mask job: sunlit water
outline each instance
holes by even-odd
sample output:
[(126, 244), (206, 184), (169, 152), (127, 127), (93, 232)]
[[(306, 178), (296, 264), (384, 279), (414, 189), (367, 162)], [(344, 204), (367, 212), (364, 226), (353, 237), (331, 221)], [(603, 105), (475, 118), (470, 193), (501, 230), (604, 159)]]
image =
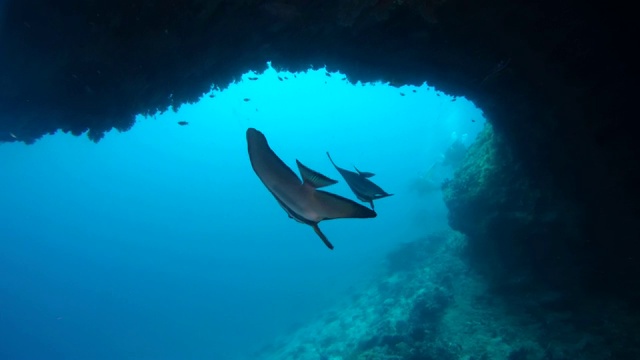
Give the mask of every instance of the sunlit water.
[[(263, 74), (245, 74), (239, 82), (222, 91), (205, 94), (200, 102), (148, 118), (139, 118), (133, 129), (125, 133), (110, 132), (98, 145), (85, 138), (61, 134), (46, 137), (29, 147), (18, 143), (0, 145), (0, 358), (23, 359), (208, 358), (224, 360), (242, 357), (331, 307), (381, 271), (385, 253), (398, 244), (446, 226), (446, 212), (439, 192), (416, 192), (412, 187), (441, 156), (452, 141), (452, 134), (468, 134), (467, 145), (485, 123), (480, 111), (463, 98), (453, 99), (426, 86), (396, 88), (381, 84), (351, 85), (338, 72), (327, 75), (325, 69), (304, 73), (278, 73), (270, 68)], [(295, 160), (341, 182), (325, 190), (356, 199), (324, 154), (329, 151), (339, 166), (377, 173), (372, 180), (394, 196), (376, 201), (377, 218), (326, 221), (319, 224), (336, 249), (328, 250), (310, 228), (290, 220), (253, 172), (247, 156), (245, 130), (251, 126), (263, 131), (273, 149), (296, 173)]]

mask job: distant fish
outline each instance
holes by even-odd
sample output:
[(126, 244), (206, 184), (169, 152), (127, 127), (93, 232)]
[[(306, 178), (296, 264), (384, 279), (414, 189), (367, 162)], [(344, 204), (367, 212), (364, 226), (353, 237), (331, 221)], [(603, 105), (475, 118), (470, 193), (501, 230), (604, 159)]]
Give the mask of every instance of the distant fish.
[(278, 75), (278, 79), (279, 81), (283, 81), (283, 78), (279, 76)]
[(343, 81), (348, 79), (346, 78), (348, 77), (342, 77), (341, 80), (343, 80)]
[(411, 91), (414, 93), (418, 92), (414, 89)]
[(374, 174), (369, 172), (361, 172), (356, 168), (357, 173), (339, 167), (334, 163), (329, 153), (327, 152), (330, 161), (342, 176), (356, 196), (360, 201), (369, 203), (372, 209), (374, 209), (373, 199), (375, 200), (394, 195), (386, 192), (367, 178), (374, 176)]
[(400, 96), (405, 96), (405, 94), (401, 92), (400, 91)]
[(178, 121), (177, 124), (181, 126), (184, 126), (190, 124), (186, 121)]
[(331, 77), (331, 74), (329, 72), (325, 72), (325, 74), (327, 77)]
[(329, 178), (305, 166), (296, 160), (297, 165), (302, 177), (302, 182), (298, 177), (271, 149), (264, 135), (259, 131), (253, 128), (249, 128), (246, 133), (250, 161), (254, 171), (276, 200), (292, 219), (311, 226), (327, 247), (333, 250), (333, 246), (319, 228), (318, 223), (324, 220), (343, 218), (372, 218), (378, 216), (374, 211), (353, 201), (331, 193), (320, 190), (318, 188), (334, 184), (338, 181)]
[(287, 80), (288, 80), (288, 77), (285, 76), (284, 79)]
[(244, 98), (243, 101), (248, 102), (250, 101), (250, 98)]
[(253, 81), (258, 80), (258, 77), (248, 77), (249, 80)]
[(214, 94), (210, 94), (209, 96), (210, 98), (214, 98), (216, 96)]

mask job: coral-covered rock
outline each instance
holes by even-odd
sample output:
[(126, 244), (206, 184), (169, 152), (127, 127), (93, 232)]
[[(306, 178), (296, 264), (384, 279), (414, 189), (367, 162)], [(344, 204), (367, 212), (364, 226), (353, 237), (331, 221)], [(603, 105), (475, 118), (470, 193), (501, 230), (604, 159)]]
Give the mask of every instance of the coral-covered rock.
[[(454, 177), (443, 184), (444, 200), (449, 209), (449, 223), (455, 229), (469, 235), (468, 257), (496, 281), (495, 286), (508, 288), (512, 290), (516, 287), (525, 288), (535, 282), (569, 291), (577, 287), (578, 272), (584, 258), (574, 251), (574, 258), (565, 258), (565, 253), (571, 250), (564, 246), (583, 234), (576, 229), (579, 213), (566, 204), (561, 214), (557, 213), (561, 200), (550, 192), (545, 192), (541, 184), (532, 182), (520, 160), (515, 157), (507, 144), (488, 124), (479, 135), (477, 140), (469, 149), (463, 163), (456, 172)], [(562, 262), (556, 259), (562, 255)]]

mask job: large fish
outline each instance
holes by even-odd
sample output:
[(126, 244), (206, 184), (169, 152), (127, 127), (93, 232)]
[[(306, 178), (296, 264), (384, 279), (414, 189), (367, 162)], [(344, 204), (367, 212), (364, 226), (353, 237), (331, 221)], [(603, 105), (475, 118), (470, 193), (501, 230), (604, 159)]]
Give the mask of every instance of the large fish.
[(272, 150), (269, 146), (265, 136), (259, 131), (253, 128), (249, 128), (246, 133), (250, 161), (255, 172), (263, 183), (290, 217), (297, 221), (311, 226), (329, 249), (333, 249), (333, 246), (322, 232), (318, 226), (319, 221), (340, 218), (373, 218), (377, 215), (374, 211), (353, 201), (334, 194), (317, 189), (337, 182), (305, 166), (296, 159), (296, 162), (302, 177), (302, 182), (298, 177)]
[(386, 192), (370, 180), (368, 179), (375, 174), (368, 172), (360, 172), (356, 167), (356, 172), (351, 171), (338, 167), (333, 161), (329, 153), (327, 152), (330, 161), (342, 176), (356, 196), (360, 201), (369, 203), (372, 209), (374, 209), (373, 199), (375, 200), (394, 195)]

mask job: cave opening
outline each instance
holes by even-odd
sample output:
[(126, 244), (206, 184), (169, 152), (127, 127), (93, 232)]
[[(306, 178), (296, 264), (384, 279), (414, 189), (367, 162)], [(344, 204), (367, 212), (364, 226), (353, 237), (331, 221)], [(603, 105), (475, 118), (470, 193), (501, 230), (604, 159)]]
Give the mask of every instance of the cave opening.
[[(54, 294), (33, 297), (35, 302), (54, 303), (44, 311), (43, 319), (77, 319), (96, 313), (89, 338), (121, 343), (134, 351), (141, 345), (103, 327), (125, 322), (141, 333), (153, 330), (150, 339), (166, 355), (178, 350), (154, 341), (161, 336), (223, 340), (224, 344), (196, 344), (196, 355), (222, 357), (244, 349), (247, 343), (261, 344), (273, 340), (272, 335), (289, 331), (296, 323), (305, 322), (369, 280), (390, 250), (425, 234), (449, 228), (439, 183), (451, 176), (460, 158), (449, 154), (453, 144), (468, 147), (486, 123), (481, 110), (464, 98), (450, 96), (426, 85), (394, 87), (387, 83), (350, 83), (344, 74), (324, 68), (299, 72), (278, 71), (269, 65), (264, 72), (248, 72), (224, 89), (204, 93), (200, 101), (150, 116), (139, 115), (133, 128), (125, 132), (110, 131), (97, 145), (86, 138), (58, 132), (29, 146), (16, 142), (0, 147), (1, 167), (7, 171), (0, 186), (13, 189), (2, 204), (30, 204), (0, 211), (8, 217), (3, 223), (3, 237), (7, 244), (0, 257), (4, 270), (14, 273), (30, 267), (32, 287), (58, 288)], [(341, 220), (323, 222), (322, 226), (337, 248), (329, 253), (310, 230), (291, 221), (253, 174), (246, 154), (245, 128), (256, 127), (266, 134), (273, 149), (293, 170), (296, 159), (330, 177), (341, 180), (325, 156), (327, 150), (342, 166), (376, 173), (375, 181), (394, 195), (377, 203), (378, 218), (369, 222)], [(70, 281), (91, 292), (99, 292), (109, 283), (111, 293), (127, 294), (119, 298), (103, 298), (95, 307), (80, 309), (74, 301), (88, 300), (64, 285)], [(172, 325), (182, 321), (194, 322), (193, 331), (206, 326), (212, 334), (208, 339)], [(354, 199), (342, 180), (328, 190)], [(9, 305), (16, 321), (29, 309), (16, 303)], [(85, 347), (59, 351), (81, 357), (92, 356)], [(163, 313), (167, 300), (181, 311)], [(36, 319), (19, 327), (43, 328)], [(164, 319), (160, 325), (144, 320), (148, 317)], [(45, 339), (47, 333), (35, 331), (32, 336)], [(222, 322), (216, 320), (222, 316), (235, 320)], [(39, 222), (39, 227), (30, 227), (27, 222)], [(212, 302), (226, 305), (211, 309)], [(144, 312), (136, 312), (144, 304)]]

